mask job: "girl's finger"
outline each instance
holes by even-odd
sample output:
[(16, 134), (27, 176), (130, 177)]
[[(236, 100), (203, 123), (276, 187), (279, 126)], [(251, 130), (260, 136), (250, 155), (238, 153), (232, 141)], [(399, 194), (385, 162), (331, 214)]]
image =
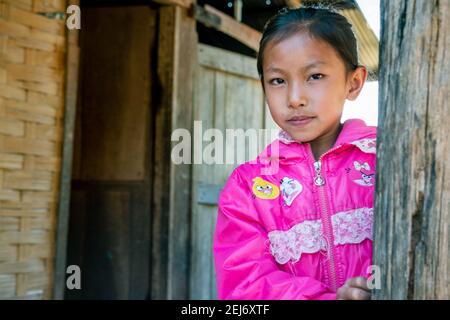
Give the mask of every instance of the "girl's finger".
[(337, 300), (351, 300), (351, 288), (350, 288), (346, 286), (342, 286), (344, 287), (340, 287), (337, 291)]
[(350, 293), (351, 300), (369, 300), (370, 298), (370, 293), (367, 291), (355, 287), (348, 289), (351, 290)]
[(363, 277), (356, 277), (354, 278), (348, 279), (345, 285), (351, 287), (359, 288), (367, 291), (371, 291), (370, 290), (367, 285), (367, 279)]

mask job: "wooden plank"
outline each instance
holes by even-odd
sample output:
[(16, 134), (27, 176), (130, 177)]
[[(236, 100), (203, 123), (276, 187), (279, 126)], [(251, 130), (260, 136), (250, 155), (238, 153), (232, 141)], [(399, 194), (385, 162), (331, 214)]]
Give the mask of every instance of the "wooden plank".
[(231, 17), (209, 5), (205, 5), (204, 8), (206, 11), (219, 17), (220, 19), (220, 25), (216, 27), (220, 31), (232, 37), (246, 45), (253, 50), (258, 51), (259, 49), (259, 43), (261, 39), (262, 34), (256, 30), (244, 24), (237, 21)]
[(168, 160), (170, 157), (170, 147), (165, 138), (171, 136), (172, 124), (172, 101), (174, 93), (173, 82), (173, 77), (174, 73), (173, 66), (173, 59), (176, 48), (174, 39), (176, 31), (175, 9), (163, 7), (159, 9), (160, 25), (158, 53), (158, 69), (157, 71), (160, 82), (164, 89), (155, 117), (155, 147), (154, 180), (153, 184), (154, 196), (154, 211), (152, 219), (152, 262), (151, 299), (167, 299), (168, 295), (168, 289), (167, 278), (169, 277), (168, 268), (168, 248), (169, 236), (168, 231), (169, 227), (170, 201), (170, 172), (171, 168)]
[(380, 266), (380, 290), (373, 290), (373, 298), (378, 299), (450, 299), (450, 293), (449, 234), (450, 218), (450, 167), (448, 163), (450, 144), (448, 137), (448, 116), (450, 112), (450, 93), (448, 89), (450, 64), (447, 54), (450, 31), (450, 3), (422, 1), (420, 5), (405, 1), (381, 1), (382, 28), (381, 33), (380, 71), (379, 116), (376, 187), (374, 223), (374, 264)]
[(162, 100), (156, 115), (154, 198), (153, 240), (154, 244), (152, 252), (154, 264), (152, 270), (152, 299), (186, 299), (189, 294), (188, 290), (189, 232), (189, 209), (186, 205), (190, 200), (191, 174), (189, 165), (174, 165), (171, 161), (171, 144), (166, 143), (174, 128), (184, 128), (191, 129), (192, 121), (193, 74), (197, 59), (197, 42), (195, 21), (188, 16), (188, 12), (179, 7), (160, 7), (160, 32), (158, 58), (158, 74), (162, 87)]
[(194, 0), (152, 0), (155, 2), (164, 5), (174, 5), (182, 7), (188, 9), (191, 7), (194, 2)]
[(257, 71), (255, 59), (241, 55), (236, 55), (229, 51), (206, 45), (202, 44), (199, 47), (198, 60), (200, 65), (210, 68), (219, 70), (241, 76), (259, 80), (259, 76)]
[[(196, 77), (195, 106), (194, 120), (203, 120), (203, 130), (212, 127), (219, 129), (226, 136), (226, 129), (239, 128), (245, 130), (251, 128), (256, 129), (265, 127), (267, 113), (264, 109), (265, 107), (263, 94), (258, 76), (249, 74), (244, 65), (230, 70), (229, 65), (239, 65), (243, 56), (220, 50), (216, 52), (215, 61), (227, 60), (227, 66), (223, 67), (212, 59), (206, 60), (199, 57), (200, 68)], [(226, 151), (233, 148), (235, 159), (233, 164), (217, 165), (195, 165), (193, 171), (192, 224), (192, 241), (190, 295), (190, 299), (217, 299), (217, 294), (215, 276), (215, 269), (212, 252), (212, 246), (217, 214), (217, 206), (197, 204), (197, 190), (195, 186), (199, 183), (208, 183), (216, 185), (223, 185), (231, 172), (236, 166), (237, 154), (245, 154), (244, 161), (257, 155), (248, 153), (253, 146), (247, 140), (244, 145), (237, 145), (237, 140), (226, 139), (224, 147)], [(249, 66), (255, 67), (256, 63), (255, 59), (250, 58), (244, 62)], [(266, 146), (261, 144), (257, 152)], [(259, 142), (264, 140), (255, 135)], [(202, 137), (193, 138), (199, 141)], [(243, 111), (242, 105), (247, 106)]]
[[(226, 136), (226, 129), (241, 128), (245, 130), (249, 128), (261, 128), (265, 127), (264, 101), (259, 79), (252, 77), (244, 76), (237, 70), (231, 73), (223, 68), (211, 68), (210, 64), (200, 64), (196, 78), (195, 105), (194, 119), (203, 121), (203, 131), (209, 128), (217, 128)], [(192, 237), (190, 299), (217, 299), (214, 262), (212, 252), (212, 246), (217, 214), (217, 206), (202, 205), (197, 202), (197, 186), (201, 183), (208, 183), (222, 186), (237, 163), (221, 165), (195, 165), (193, 171), (192, 194)], [(247, 152), (244, 160), (249, 160), (248, 150), (253, 145), (236, 145), (237, 141), (226, 139), (224, 147), (226, 151), (233, 147), (235, 158), (237, 154)], [(230, 64), (239, 63), (242, 56), (234, 53), (224, 52)], [(257, 61), (250, 59), (247, 64), (255, 66)], [(225, 59), (220, 56), (221, 52), (217, 52), (216, 60)], [(197, 150), (197, 157), (201, 158), (201, 150)], [(194, 137), (194, 141), (203, 139), (201, 137)], [(248, 106), (244, 111), (242, 105)], [(262, 114), (256, 118), (255, 114)]]
[[(232, 92), (227, 84), (227, 79), (231, 74), (215, 71), (214, 92), (214, 127), (219, 129), (224, 134), (224, 138), (226, 138), (226, 129), (231, 128), (227, 126), (226, 118), (230, 111), (227, 104), (228, 104), (230, 93)], [(209, 280), (209, 284), (206, 284), (209, 291), (207, 299), (217, 299), (216, 279), (213, 249), (213, 244), (217, 215), (217, 204), (206, 209), (205, 207), (207, 216), (205, 220), (206, 238), (208, 249), (207, 271)], [(211, 174), (211, 183), (212, 183), (219, 187), (223, 187), (234, 165), (224, 164), (216, 164), (208, 169), (213, 171)], [(224, 145), (224, 161), (226, 161), (226, 143)], [(236, 60), (238, 60), (243, 56), (236, 54), (235, 55)]]
[[(210, 289), (211, 275), (208, 271), (211, 258), (210, 241), (208, 242), (211, 231), (210, 225), (211, 215), (207, 208), (209, 207), (198, 204), (198, 187), (200, 183), (215, 183), (213, 177), (214, 171), (212, 167), (208, 165), (194, 165), (192, 182), (191, 223), (191, 256), (190, 279), (190, 292), (189, 299), (209, 299), (211, 295)], [(198, 71), (196, 75), (196, 89), (195, 93), (194, 118), (197, 121), (202, 121), (202, 129), (205, 131), (210, 128), (214, 128), (214, 114), (215, 88), (215, 76), (214, 71), (199, 67)], [(195, 148), (194, 151), (198, 153), (194, 157), (200, 159), (203, 157), (203, 148)], [(196, 136), (192, 140), (198, 143), (204, 137)]]
[(252, 128), (258, 128), (256, 135), (256, 145), (252, 145), (253, 143), (249, 141), (249, 161), (255, 159), (263, 150), (267, 145), (266, 143), (262, 144), (262, 132), (258, 129), (266, 129), (265, 124), (264, 100), (264, 95), (262, 90), (260, 81), (255, 81), (248, 83), (248, 97), (249, 101), (248, 104), (253, 107), (248, 109), (253, 109), (252, 114), (249, 114), (250, 120), (248, 122), (252, 124)]
[[(189, 241), (190, 231), (189, 227), (190, 213), (188, 204), (191, 198), (191, 166), (187, 164), (175, 165), (171, 161), (171, 208), (169, 224), (169, 234), (171, 238), (169, 245), (169, 264), (168, 299), (184, 299), (188, 297), (189, 291), (188, 275), (189, 265)], [(188, 11), (177, 7), (174, 12), (177, 23), (175, 37), (175, 51), (174, 86), (175, 99), (172, 103), (172, 129), (179, 128), (186, 128), (191, 132), (192, 124), (192, 104), (194, 92), (193, 82), (195, 65), (197, 60), (198, 41), (196, 29), (196, 21), (190, 17)], [(180, 187), (185, 192), (178, 192)]]
[[(248, 96), (247, 89), (248, 85), (246, 79), (241, 78), (230, 75), (226, 78), (227, 91), (234, 94), (228, 94), (226, 108), (228, 111), (225, 119), (226, 127), (232, 129), (244, 129), (244, 132), (248, 127), (249, 116), (248, 113), (251, 108), (251, 105), (249, 106), (246, 101)], [(235, 156), (234, 163), (239, 164), (244, 162), (249, 159), (246, 150), (246, 145), (238, 142), (240, 141), (236, 138), (226, 142), (229, 144), (234, 144), (234, 152)], [(247, 105), (247, 108), (242, 109), (242, 105)]]

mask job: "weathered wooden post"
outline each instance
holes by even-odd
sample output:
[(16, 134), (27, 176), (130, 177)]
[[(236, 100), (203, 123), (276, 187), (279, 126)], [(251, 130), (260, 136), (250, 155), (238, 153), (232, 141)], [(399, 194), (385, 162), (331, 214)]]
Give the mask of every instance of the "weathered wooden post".
[(381, 289), (374, 291), (373, 298), (378, 299), (450, 299), (450, 263), (449, 259), (450, 211), (450, 140), (448, 136), (450, 113), (450, 90), (449, 86), (450, 60), (445, 55), (450, 52), (450, 1), (428, 0), (406, 1), (395, 1), (381, 0), (382, 26), (380, 44), (380, 76), (378, 149), (376, 191), (376, 204), (374, 242), (374, 264), (381, 267)]
[(168, 5), (159, 8), (158, 72), (159, 83), (161, 92), (161, 102), (156, 112), (155, 145), (155, 156), (153, 204), (153, 220), (152, 299), (187, 299), (189, 292), (188, 282), (189, 262), (189, 209), (190, 198), (191, 168), (188, 164), (176, 165), (171, 161), (171, 150), (172, 146), (169, 140), (174, 129), (181, 128), (191, 128), (192, 122), (193, 83), (195, 67), (197, 62), (197, 36), (195, 26), (195, 21), (189, 14), (188, 8), (195, 4), (196, 0), (158, 0), (157, 2)]

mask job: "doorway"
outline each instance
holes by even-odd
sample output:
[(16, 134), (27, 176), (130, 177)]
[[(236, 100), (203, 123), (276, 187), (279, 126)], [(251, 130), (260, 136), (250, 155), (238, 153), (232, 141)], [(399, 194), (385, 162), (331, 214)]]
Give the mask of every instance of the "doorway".
[(155, 54), (157, 10), (136, 1), (128, 1), (126, 5), (104, 5), (100, 2), (84, 1), (81, 5), (83, 17), (80, 33), (80, 73), (75, 135), (70, 213), (67, 253), (67, 265), (78, 265), (81, 270), (81, 290), (66, 290), (65, 299), (143, 299), (148, 296), (151, 271), (151, 219), (153, 122), (152, 97), (152, 74), (156, 68)]

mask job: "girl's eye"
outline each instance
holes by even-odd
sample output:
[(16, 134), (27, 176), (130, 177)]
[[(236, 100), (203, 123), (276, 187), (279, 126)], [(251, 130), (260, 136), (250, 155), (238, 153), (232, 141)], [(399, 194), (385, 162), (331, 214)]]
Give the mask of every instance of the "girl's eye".
[(270, 79), (269, 83), (275, 85), (280, 85), (284, 83), (284, 80), (280, 78), (275, 78), (271, 80)]
[(322, 74), (314, 74), (310, 76), (308, 80), (319, 80), (325, 76)]

